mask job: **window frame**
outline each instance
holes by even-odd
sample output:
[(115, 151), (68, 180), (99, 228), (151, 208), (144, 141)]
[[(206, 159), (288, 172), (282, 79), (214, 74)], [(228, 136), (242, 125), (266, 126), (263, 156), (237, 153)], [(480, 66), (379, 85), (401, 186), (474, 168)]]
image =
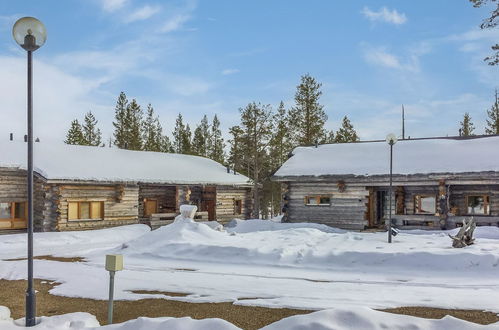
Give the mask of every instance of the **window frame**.
[[(27, 202), (25, 201), (21, 202), (2, 202), (10, 205), (10, 218), (0, 218), (0, 221), (23, 221), (27, 220), (28, 217)], [(24, 217), (22, 218), (16, 218), (15, 215), (15, 204), (24, 204)]]
[[(331, 203), (332, 195), (329, 195), (326, 194), (322, 195), (306, 195), (304, 198), (304, 202), (305, 206), (323, 206), (321, 207), (327, 206), (331, 206)], [(325, 198), (329, 199), (329, 203), (321, 203), (321, 199), (323, 198)], [(316, 204), (312, 204), (308, 202), (312, 198), (316, 200)]]
[[(431, 215), (431, 214), (435, 215), (437, 212), (437, 205), (438, 207), (437, 200), (437, 195), (429, 194), (419, 194), (414, 196), (414, 214), (425, 215)], [(421, 198), (427, 198), (429, 197), (433, 197), (434, 199), (435, 208), (434, 208), (433, 212), (422, 212), (420, 211), (421, 207)]]
[[(105, 211), (104, 210), (104, 201), (98, 201), (93, 200), (95, 201), (68, 201), (67, 214), (67, 220), (70, 221), (100, 221), (104, 220)], [(69, 214), (70, 204), (72, 203), (77, 204), (77, 212), (78, 218), (74, 219), (70, 219)], [(83, 203), (88, 203), (89, 205), (89, 218), (82, 218), (81, 215), (81, 206), (79, 206)], [(100, 203), (100, 218), (93, 218), (92, 203)]]
[[(490, 195), (488, 194), (471, 194), (465, 196), (465, 207), (466, 209), (465, 213), (466, 215), (475, 216), (490, 216)], [(484, 201), (484, 213), (482, 214), (470, 213), (468, 212), (469, 208), (469, 198), (472, 197), (482, 197)]]

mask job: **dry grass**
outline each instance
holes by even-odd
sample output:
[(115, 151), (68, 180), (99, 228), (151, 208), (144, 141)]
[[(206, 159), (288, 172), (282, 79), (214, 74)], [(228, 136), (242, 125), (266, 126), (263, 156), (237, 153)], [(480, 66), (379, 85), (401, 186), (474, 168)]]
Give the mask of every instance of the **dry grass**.
[[(115, 301), (114, 310), (114, 319), (116, 323), (134, 319), (140, 316), (153, 317), (160, 317), (164, 316), (177, 317), (189, 316), (196, 319), (213, 318), (219, 318), (224, 319), (243, 329), (257, 329), (286, 317), (299, 314), (304, 314), (312, 312), (305, 310), (283, 309), (243, 306), (239, 306), (229, 302), (225, 303), (191, 303), (162, 299), (144, 299), (136, 301)], [(55, 315), (81, 311), (90, 313), (96, 316), (101, 324), (105, 324), (107, 319), (107, 301), (78, 298), (72, 298), (52, 295), (47, 292), (57, 284), (35, 279), (35, 287), (38, 291), (37, 296), (37, 315)], [(465, 320), (481, 324), (491, 324), (499, 321), (499, 317), (494, 313), (477, 310), (464, 310), (421, 307), (399, 307), (380, 311), (398, 314), (410, 315), (425, 318), (437, 319), (450, 315)], [(26, 281), (16, 281), (0, 280), (0, 305), (5, 305), (11, 309), (12, 317), (17, 318), (24, 316), (24, 295), (26, 287)], [(172, 296), (182, 296), (186, 294), (160, 291), (137, 290), (132, 292), (140, 294), (162, 294)], [(257, 297), (242, 297), (238, 300), (257, 299)]]
[(172, 297), (185, 297), (191, 294), (188, 293), (170, 292), (165, 291), (149, 290), (131, 290), (130, 292), (137, 294), (151, 294), (164, 295)]
[(397, 308), (385, 309), (380, 311), (388, 312), (390, 313), (408, 315), (431, 319), (439, 319), (447, 315), (450, 315), (454, 317), (476, 323), (485, 325), (497, 322), (499, 322), (499, 316), (495, 313), (478, 310), (447, 309), (434, 308), (424, 307), (399, 307)]
[[(119, 323), (142, 316), (151, 317), (161, 317), (165, 316), (176, 317), (184, 317), (189, 316), (195, 319), (214, 318), (220, 318), (228, 321), (243, 329), (257, 329), (286, 317), (298, 314), (303, 314), (311, 312), (306, 310), (280, 309), (257, 307), (239, 306), (229, 302), (225, 303), (191, 303), (162, 299), (144, 299), (136, 301), (115, 301), (114, 308), (114, 322)], [(35, 280), (35, 287), (37, 291), (37, 315), (44, 315), (48, 316), (76, 312), (87, 312), (95, 315), (101, 324), (107, 324), (107, 301), (78, 298), (72, 298), (52, 295), (47, 292), (58, 283), (49, 283), (45, 281)], [(16, 281), (0, 280), (0, 305), (4, 305), (10, 308), (13, 318), (19, 318), (24, 316), (24, 295), (26, 287), (26, 281)], [(165, 292), (143, 291), (147, 293), (157, 293), (166, 294)]]
[[(55, 257), (51, 255), (44, 255), (40, 256), (36, 256), (32, 259), (43, 260), (45, 260), (63, 262), (83, 262), (87, 261), (84, 258), (80, 257)], [(16, 258), (12, 259), (4, 259), (4, 261), (18, 261), (27, 260), (27, 258)]]

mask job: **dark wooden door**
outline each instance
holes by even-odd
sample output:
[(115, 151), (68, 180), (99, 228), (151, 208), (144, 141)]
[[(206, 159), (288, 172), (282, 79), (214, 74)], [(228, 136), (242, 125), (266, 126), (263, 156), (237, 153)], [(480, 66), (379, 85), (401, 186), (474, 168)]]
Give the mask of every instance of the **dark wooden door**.
[(202, 198), (201, 205), (202, 211), (207, 211), (208, 213), (208, 220), (211, 221), (216, 220), (216, 187), (214, 186), (208, 186), (203, 188)]
[(158, 205), (157, 200), (147, 200), (145, 201), (144, 210), (144, 216), (148, 217), (149, 216), (152, 214), (157, 213), (158, 209)]

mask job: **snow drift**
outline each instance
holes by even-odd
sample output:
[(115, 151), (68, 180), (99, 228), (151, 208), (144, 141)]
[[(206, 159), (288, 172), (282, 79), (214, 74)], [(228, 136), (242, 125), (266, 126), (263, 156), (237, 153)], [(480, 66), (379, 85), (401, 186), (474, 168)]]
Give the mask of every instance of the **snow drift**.
[[(477, 244), (461, 250), (452, 249), (450, 240), (446, 232), (427, 233), (426, 235), (399, 234), (392, 244), (386, 244), (386, 233), (369, 233), (339, 232), (335, 229), (327, 230), (319, 225), (309, 224), (283, 224), (267, 221), (253, 220), (238, 222), (226, 232), (217, 231), (202, 223), (190, 222), (177, 222), (148, 233), (129, 243), (122, 252), (132, 256), (152, 256), (157, 258), (238, 264), (297, 266), (303, 266), (326, 269), (334, 267), (355, 268), (361, 269), (365, 267), (378, 268), (387, 267), (403, 269), (418, 269), (425, 268), (445, 271), (498, 269), (499, 253), (496, 240), (481, 238)], [(477, 237), (483, 236), (486, 231), (489, 237), (495, 237), (493, 228), (482, 227)]]

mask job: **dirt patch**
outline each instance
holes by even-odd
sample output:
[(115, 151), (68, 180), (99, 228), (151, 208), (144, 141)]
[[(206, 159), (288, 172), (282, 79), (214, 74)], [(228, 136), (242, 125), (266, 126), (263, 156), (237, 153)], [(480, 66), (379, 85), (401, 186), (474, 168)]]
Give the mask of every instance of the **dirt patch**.
[[(239, 306), (229, 302), (225, 303), (191, 303), (162, 299), (144, 299), (136, 301), (115, 301), (114, 308), (114, 323), (122, 322), (142, 316), (151, 317), (184, 317), (189, 316), (195, 319), (214, 318), (220, 318), (226, 320), (243, 329), (257, 329), (279, 320), (293, 315), (309, 313), (313, 311), (301, 310), (265, 308), (261, 307)], [(35, 287), (37, 291), (37, 315), (49, 316), (75, 312), (87, 312), (95, 315), (101, 324), (105, 325), (107, 321), (107, 301), (102, 301), (79, 298), (72, 298), (52, 295), (47, 292), (58, 283), (50, 283), (40, 280), (35, 280)], [(0, 280), (0, 305), (6, 306), (11, 309), (13, 318), (19, 318), (24, 316), (26, 281), (16, 281)]]
[(191, 294), (189, 293), (169, 292), (165, 291), (149, 290), (131, 290), (130, 292), (137, 294), (153, 294), (164, 295), (172, 297), (185, 297)]
[(382, 311), (397, 314), (409, 315), (423, 318), (434, 319), (440, 319), (446, 315), (450, 315), (457, 318), (476, 323), (485, 325), (494, 323), (499, 321), (499, 316), (495, 313), (476, 310), (447, 309), (425, 307), (398, 307), (400, 308), (395, 308), (379, 310)]
[(175, 270), (180, 271), (185, 271), (192, 272), (197, 271), (196, 269), (186, 268), (175, 268)]
[[(86, 262), (86, 259), (81, 257), (57, 257), (50, 255), (43, 255), (41, 256), (36, 256), (32, 259), (43, 260), (45, 260), (63, 262)], [(16, 258), (12, 259), (4, 259), (4, 261), (18, 261), (27, 260), (27, 258)]]

